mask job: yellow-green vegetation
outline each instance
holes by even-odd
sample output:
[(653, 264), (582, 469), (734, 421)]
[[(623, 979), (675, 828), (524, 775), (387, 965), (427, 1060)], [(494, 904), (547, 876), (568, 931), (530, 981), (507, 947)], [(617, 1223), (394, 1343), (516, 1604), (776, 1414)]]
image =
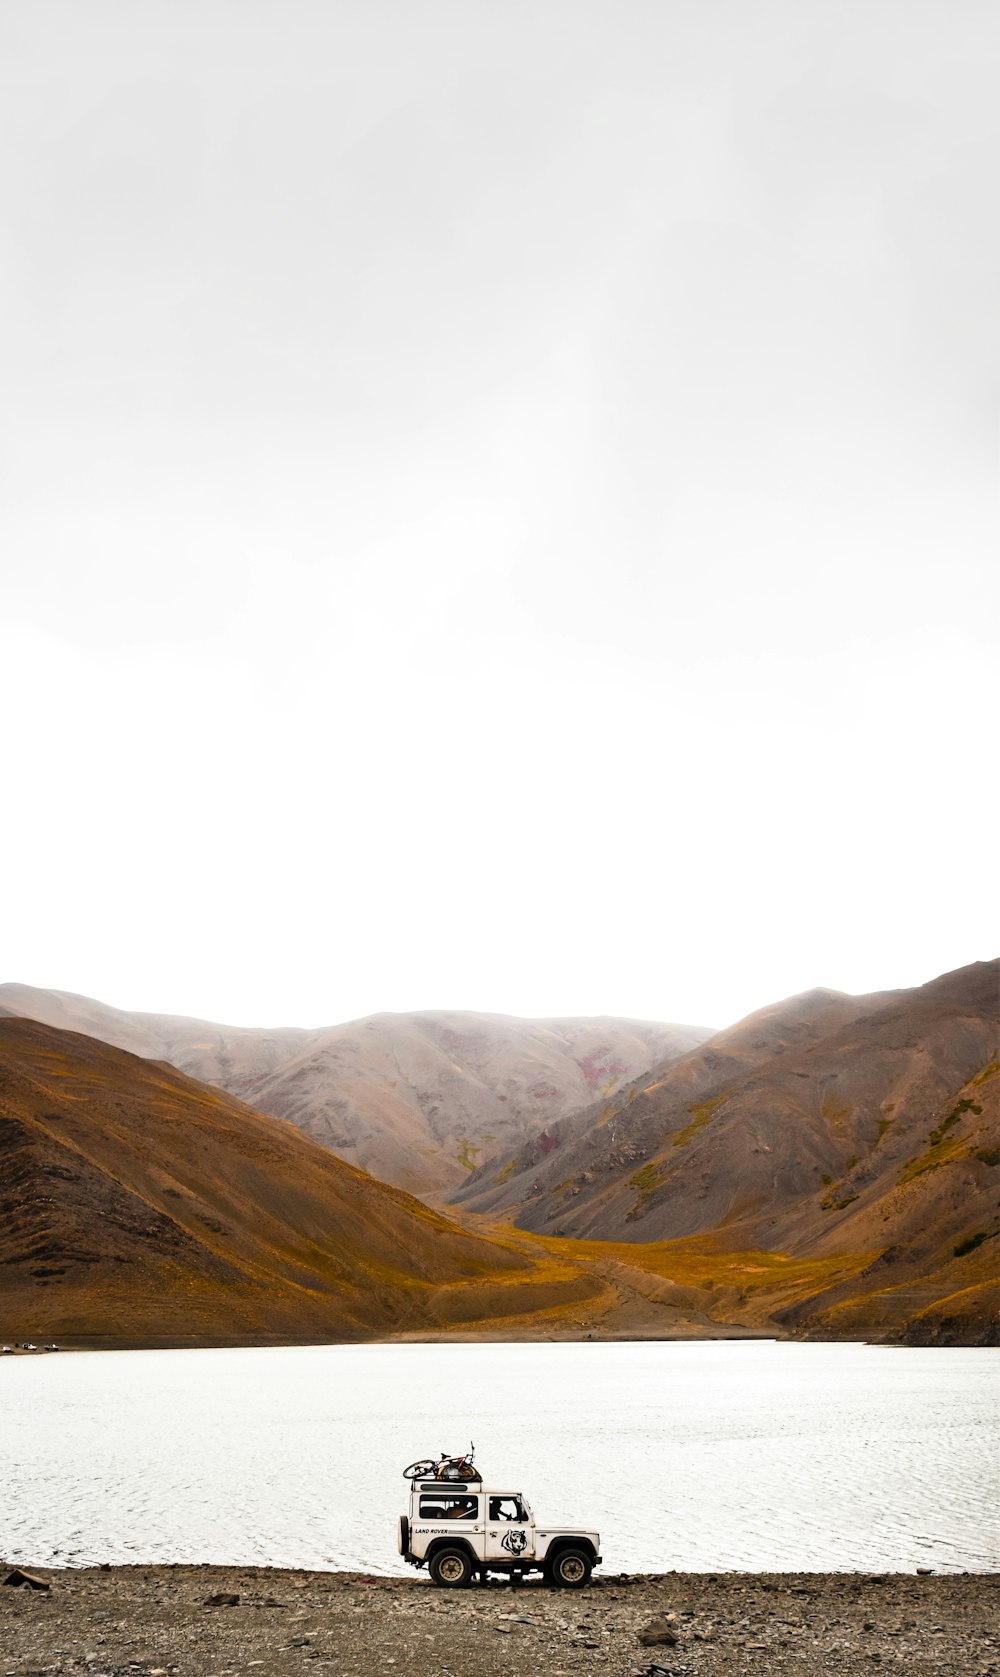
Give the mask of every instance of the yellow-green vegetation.
[(457, 1158), (459, 1163), (470, 1172), (476, 1169), (478, 1165), (477, 1156), (481, 1150), (479, 1145), (472, 1144), (465, 1138), (460, 1138), (457, 1150)]
[(905, 1167), (898, 1180), (900, 1187), (922, 1175), (957, 1159), (969, 1156), (969, 1150), (958, 1137), (953, 1137), (950, 1141), (936, 1145), (934, 1151), (927, 1152), (914, 1159)]
[[(707, 1101), (689, 1104), (689, 1110), (692, 1114), (692, 1120), (681, 1129), (670, 1133), (668, 1139), (673, 1147), (683, 1147), (688, 1145), (698, 1131), (707, 1125), (726, 1097), (725, 1092)], [(670, 1166), (667, 1160), (661, 1158), (650, 1161), (638, 1169), (629, 1179), (629, 1184), (643, 1194), (649, 1194), (662, 1184), (670, 1174)]]
[(972, 1156), (981, 1162), (992, 1167), (1000, 1165), (1000, 1147), (986, 1148), (976, 1148), (972, 1150)]
[(689, 1109), (693, 1116), (691, 1122), (683, 1128), (670, 1134), (673, 1147), (680, 1147), (688, 1145), (698, 1131), (709, 1123), (715, 1112), (725, 1099), (725, 1092), (712, 1099), (699, 1103), (691, 1103)]
[[(603, 1108), (595, 1128), (601, 1128), (607, 1125), (610, 1119), (617, 1114), (619, 1108), (615, 1102), (607, 1102)], [(605, 1093), (609, 1092), (605, 1089)]]
[(561, 1256), (589, 1263), (612, 1261), (685, 1286), (709, 1290), (736, 1288), (751, 1300), (773, 1293), (775, 1308), (785, 1305), (796, 1294), (808, 1295), (854, 1275), (872, 1261), (873, 1253), (798, 1258), (761, 1250), (726, 1250), (722, 1235), (685, 1237), (674, 1240), (642, 1243), (593, 1241), (547, 1236), (531, 1236), (533, 1243)]
[(517, 1161), (515, 1158), (511, 1158), (495, 1177), (494, 1182), (499, 1185), (505, 1183), (515, 1171)]
[(634, 1173), (629, 1179), (629, 1184), (645, 1195), (651, 1192), (663, 1181), (663, 1164), (658, 1161), (650, 1161)]
[(981, 1115), (982, 1107), (969, 1098), (961, 1098), (951, 1111), (931, 1133), (928, 1139), (930, 1147), (935, 1147), (940, 1144), (948, 1130), (958, 1123), (966, 1112), (970, 1111), (976, 1115)]
[(821, 1208), (825, 1210), (830, 1210), (835, 1209), (840, 1210), (845, 1208), (857, 1199), (859, 1195), (855, 1194), (850, 1194), (838, 1199), (830, 1197), (824, 1198), (821, 1202)]
[[(926, 1173), (959, 1158), (979, 1155), (956, 1136), (946, 1139), (967, 1113), (979, 1116), (983, 1110), (980, 1104), (968, 1097), (962, 1097), (928, 1136), (928, 1150), (910, 1162), (899, 1177), (899, 1185), (903, 1185)], [(984, 1068), (970, 1084), (981, 1083), (997, 1069), (995, 1064)]]
[(988, 1064), (969, 1081), (969, 1087), (976, 1087), (980, 1086), (989, 1079), (1000, 1073), (1000, 1061), (993, 1061)]

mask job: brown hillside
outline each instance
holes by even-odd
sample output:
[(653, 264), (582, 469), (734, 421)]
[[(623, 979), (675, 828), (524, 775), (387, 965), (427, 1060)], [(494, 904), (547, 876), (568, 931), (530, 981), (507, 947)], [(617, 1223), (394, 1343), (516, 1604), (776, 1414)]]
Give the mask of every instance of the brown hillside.
[(168, 1061), (191, 1076), (229, 1091), (262, 1110), (287, 1118), (348, 1161), (395, 1185), (433, 1196), (459, 1185), (484, 1155), (516, 1147), (541, 1126), (584, 1108), (712, 1035), (706, 1029), (613, 1019), (534, 1021), (468, 1013), (385, 1014), (315, 1031), (233, 1028), (182, 1017), (124, 1012), (73, 994), (12, 984), (0, 987), (0, 1010), (87, 1034), (137, 1054)]
[(82, 1033), (142, 1057), (164, 1060), (200, 1081), (212, 1084), (243, 1098), (248, 1087), (303, 1051), (315, 1033), (301, 1028), (248, 1028), (227, 1026), (189, 1017), (124, 1011), (81, 995), (14, 983), (0, 984), (0, 1013), (33, 1019), (60, 1029)]
[[(717, 1202), (708, 1208), (678, 1196), (670, 1206), (671, 1214), (691, 1226), (631, 1227), (655, 1205), (649, 1191), (659, 1167), (653, 1164), (666, 1140), (665, 1164), (676, 1165), (690, 1157), (686, 1149), (714, 1115), (725, 1090), (738, 1088), (752, 1074), (783, 1066), (788, 1056), (811, 1048), (888, 997), (854, 998), (827, 990), (817, 990), (761, 1010), (627, 1086), (529, 1139), (517, 1153), (485, 1164), (451, 1197), (475, 1210), (492, 1213), (519, 1211), (518, 1224), (543, 1231), (557, 1221), (561, 1231), (578, 1237), (657, 1239), (713, 1228), (728, 1208), (729, 1187), (719, 1181)], [(642, 1183), (637, 1186), (631, 1179), (641, 1171)]]
[(169, 1066), (143, 1060), (94, 1040), (22, 1019), (0, 1019), (0, 1334), (14, 1340), (131, 1344), (264, 1343), (353, 1338), (552, 1308), (592, 1294), (599, 1285), (565, 1264), (542, 1262), (508, 1246), (471, 1235), (404, 1194), (346, 1165), (293, 1127), (202, 1086)]
[(980, 962), (908, 993), (861, 999), (817, 993), (765, 1010), (673, 1064), (650, 1085), (476, 1174), (460, 1197), (478, 1211), (513, 1214), (521, 1228), (589, 1241), (691, 1241), (812, 1258), (871, 1252), (863, 1273), (797, 1302), (781, 1320), (796, 1331), (841, 1336), (891, 1335), (925, 1339), (1000, 1335), (1000, 1076), (1000, 965)]

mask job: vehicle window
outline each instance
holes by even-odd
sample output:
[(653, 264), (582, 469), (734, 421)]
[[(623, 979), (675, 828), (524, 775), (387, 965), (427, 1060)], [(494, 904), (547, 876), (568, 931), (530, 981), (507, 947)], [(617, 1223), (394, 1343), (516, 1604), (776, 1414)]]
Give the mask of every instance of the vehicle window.
[(525, 1508), (520, 1499), (514, 1496), (491, 1498), (489, 1506), (489, 1520), (523, 1521), (528, 1517)]
[(475, 1519), (478, 1512), (478, 1497), (422, 1496), (419, 1503), (419, 1514), (421, 1519), (435, 1520), (450, 1519)]

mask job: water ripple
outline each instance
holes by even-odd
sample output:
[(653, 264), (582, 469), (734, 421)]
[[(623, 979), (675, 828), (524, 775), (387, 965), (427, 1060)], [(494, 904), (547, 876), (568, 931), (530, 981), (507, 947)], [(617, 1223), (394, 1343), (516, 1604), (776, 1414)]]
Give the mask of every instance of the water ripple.
[(895, 1570), (928, 1564), (941, 1571), (1000, 1569), (1000, 1351), (760, 1343), (365, 1346), (264, 1350), (103, 1353), (0, 1362), (0, 1552), (28, 1563), (187, 1562), (404, 1570), (395, 1553), (395, 1515), (405, 1507), (400, 1468), (412, 1458), (475, 1440), (488, 1481), (524, 1490), (547, 1520), (598, 1525), (611, 1570)]

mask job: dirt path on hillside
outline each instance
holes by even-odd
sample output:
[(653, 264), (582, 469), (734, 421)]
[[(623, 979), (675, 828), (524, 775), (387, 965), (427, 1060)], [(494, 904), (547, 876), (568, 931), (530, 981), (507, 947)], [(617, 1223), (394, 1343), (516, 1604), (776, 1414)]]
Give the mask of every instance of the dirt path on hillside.
[[(452, 1593), (435, 1589), (422, 1577), (398, 1579), (257, 1569), (153, 1566), (40, 1572), (52, 1587), (46, 1592), (0, 1587), (0, 1672), (9, 1677), (284, 1677), (324, 1670), (338, 1677), (497, 1677), (628, 1676), (657, 1665), (674, 1677), (766, 1677), (783, 1672), (802, 1677), (869, 1677), (881, 1669), (919, 1677), (995, 1677), (1000, 1671), (1000, 1576), (680, 1575), (600, 1578), (584, 1592), (555, 1591), (530, 1580), (517, 1588), (500, 1581)], [(653, 1620), (671, 1614), (665, 1642), (644, 1646), (639, 1635)]]
[[(785, 1332), (770, 1319), (766, 1305), (756, 1311), (751, 1322), (723, 1322), (698, 1307), (699, 1289), (688, 1288), (619, 1258), (593, 1255), (578, 1256), (569, 1250), (557, 1254), (562, 1272), (581, 1272), (597, 1283), (593, 1296), (515, 1317), (495, 1318), (473, 1325), (407, 1331), (387, 1337), (401, 1342), (566, 1341), (592, 1340), (603, 1341), (785, 1338)], [(445, 1212), (469, 1232), (501, 1242), (544, 1264), (552, 1264), (554, 1253), (529, 1232), (447, 1206)], [(725, 1290), (726, 1301), (736, 1302), (738, 1291), (733, 1286)]]

